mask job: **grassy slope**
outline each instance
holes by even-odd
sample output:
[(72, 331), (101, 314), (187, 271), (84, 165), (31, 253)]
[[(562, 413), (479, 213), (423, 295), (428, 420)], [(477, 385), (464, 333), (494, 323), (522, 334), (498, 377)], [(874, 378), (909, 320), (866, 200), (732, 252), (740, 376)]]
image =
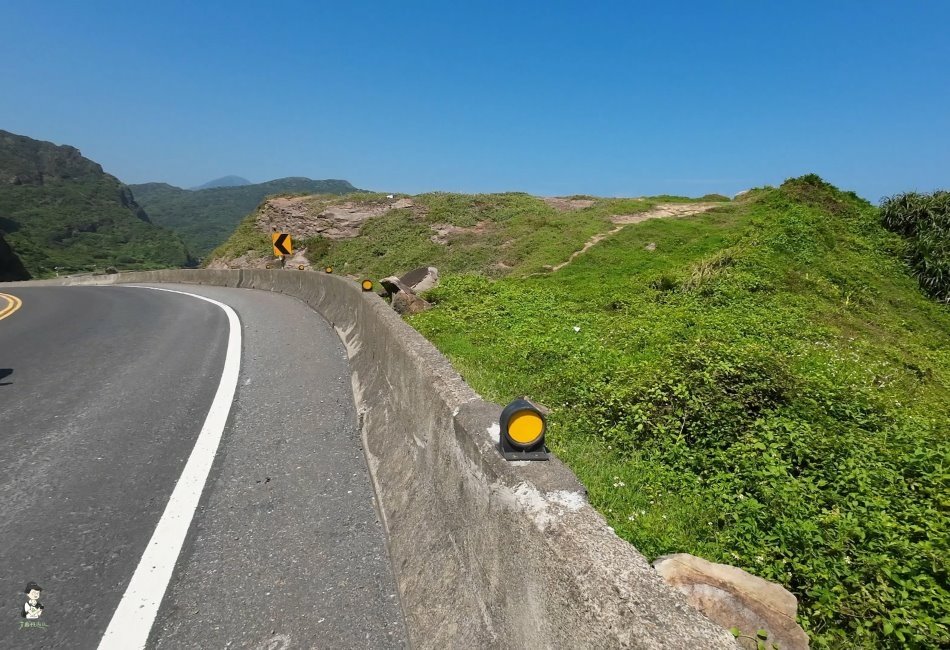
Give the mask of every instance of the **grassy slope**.
[(186, 190), (162, 183), (152, 183), (130, 186), (136, 199), (148, 213), (155, 224), (172, 229), (179, 234), (196, 256), (202, 256), (226, 240), (244, 216), (257, 207), (265, 197), (273, 194), (295, 192), (320, 192), (338, 195), (355, 191), (354, 187), (346, 181), (332, 180), (314, 180), (303, 178), (285, 178), (252, 185), (219, 187), (197, 190)]
[[(616, 199), (599, 200), (591, 208), (570, 212), (559, 212), (539, 199), (522, 193), (471, 195), (433, 193), (412, 197), (415, 204), (424, 210), (395, 210), (366, 222), (357, 239), (338, 241), (297, 241), (296, 248), (307, 246), (316, 254), (307, 254), (317, 266), (331, 265), (342, 272), (379, 278), (403, 273), (421, 265), (435, 265), (445, 274), (478, 272), (490, 277), (499, 277), (511, 274), (522, 276), (543, 271), (545, 267), (565, 260), (592, 236), (611, 229), (610, 215), (643, 212), (660, 202), (689, 201), (680, 197), (657, 197), (644, 200)], [(256, 212), (242, 221), (230, 239), (212, 252), (207, 259), (238, 257), (251, 249), (262, 256), (270, 256), (270, 238), (255, 227)], [(463, 232), (451, 237), (449, 246), (431, 242), (432, 224), (448, 224), (464, 228), (478, 228), (478, 232)], [(370, 202), (379, 201), (384, 195), (360, 194), (341, 197), (314, 197), (313, 203), (344, 200)]]
[[(947, 441), (950, 412), (950, 310), (924, 297), (895, 254), (900, 242), (878, 225), (877, 211), (865, 202), (808, 177), (760, 191), (704, 216), (631, 225), (554, 275), (492, 281), (482, 276), (450, 276), (429, 296), (438, 306), (410, 321), (451, 358), (464, 377), (486, 397), (502, 402), (525, 393), (552, 407), (550, 443), (588, 485), (591, 499), (618, 532), (650, 557), (681, 550), (737, 565), (789, 587), (800, 599), (800, 620), (818, 647), (930, 647), (950, 643), (948, 581)], [(524, 272), (537, 267), (528, 255)]]

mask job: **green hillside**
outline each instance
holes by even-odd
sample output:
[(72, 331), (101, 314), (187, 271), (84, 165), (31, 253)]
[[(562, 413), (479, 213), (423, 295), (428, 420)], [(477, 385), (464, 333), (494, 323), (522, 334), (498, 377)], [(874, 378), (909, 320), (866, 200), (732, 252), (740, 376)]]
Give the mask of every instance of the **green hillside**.
[(256, 184), (214, 187), (206, 189), (186, 190), (163, 183), (150, 183), (130, 186), (140, 204), (144, 207), (155, 224), (171, 229), (178, 233), (194, 254), (203, 257), (211, 250), (226, 240), (244, 216), (256, 208), (268, 195), (286, 193), (323, 193), (339, 195), (359, 191), (348, 182), (341, 180), (312, 180), (307, 178), (289, 177)]
[(74, 148), (35, 140), (0, 130), (0, 233), (32, 276), (37, 277), (52, 275), (58, 266), (62, 272), (88, 271), (113, 266), (119, 269), (142, 269), (181, 266), (190, 263), (190, 258), (182, 241), (173, 233), (152, 224), (129, 190), (114, 177), (105, 173), (98, 164), (85, 158)]
[(924, 295), (901, 258), (905, 245), (881, 226), (877, 208), (810, 175), (752, 193), (703, 215), (629, 225), (554, 274), (493, 280), (480, 274), (451, 275), (427, 296), (437, 306), (409, 321), (448, 355), (466, 379), (484, 396), (503, 403), (524, 393), (551, 407), (550, 445), (576, 471), (612, 527), (650, 557), (685, 551), (743, 568), (788, 587), (800, 599), (799, 618), (817, 648), (936, 647), (950, 644), (948, 573), (950, 513), (950, 308)]
[[(308, 248), (307, 256), (316, 266), (330, 265), (346, 273), (374, 277), (399, 275), (420, 265), (435, 265), (444, 273), (479, 273), (491, 277), (537, 273), (566, 259), (593, 236), (607, 232), (613, 227), (611, 216), (644, 214), (659, 205), (673, 203), (690, 204), (711, 200), (664, 196), (639, 199), (598, 199), (591, 197), (573, 197), (562, 202), (579, 201), (583, 209), (559, 209), (543, 199), (522, 193), (468, 195), (438, 192), (413, 196), (399, 195), (395, 198), (411, 202), (412, 206), (387, 210), (383, 215), (369, 219), (361, 228), (358, 237), (348, 239), (302, 238), (294, 233), (295, 248)], [(270, 237), (256, 224), (260, 215), (268, 206), (263, 205), (243, 219), (229, 239), (207, 256), (207, 260), (235, 258), (250, 250), (262, 257), (271, 257)], [(304, 206), (313, 218), (329, 206), (344, 203), (368, 208), (391, 203), (384, 194), (361, 193), (341, 197), (321, 196), (308, 197)], [(712, 201), (728, 200), (717, 195)]]

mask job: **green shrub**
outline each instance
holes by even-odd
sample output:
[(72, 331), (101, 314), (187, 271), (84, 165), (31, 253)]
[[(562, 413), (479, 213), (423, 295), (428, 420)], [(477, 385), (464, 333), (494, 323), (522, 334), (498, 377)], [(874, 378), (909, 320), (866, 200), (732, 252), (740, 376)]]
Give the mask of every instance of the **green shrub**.
[(906, 193), (887, 198), (881, 203), (881, 220), (886, 228), (901, 235), (907, 240), (906, 259), (922, 288), (930, 295), (944, 302), (950, 302), (950, 192), (937, 191), (930, 194)]

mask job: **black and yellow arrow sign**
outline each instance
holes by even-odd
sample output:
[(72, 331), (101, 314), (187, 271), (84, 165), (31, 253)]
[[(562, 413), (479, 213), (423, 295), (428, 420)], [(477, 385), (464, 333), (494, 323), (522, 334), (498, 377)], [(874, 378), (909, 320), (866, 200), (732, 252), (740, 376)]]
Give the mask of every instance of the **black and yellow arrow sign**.
[(293, 250), (291, 236), (285, 233), (276, 233), (272, 233), (272, 239), (274, 254), (275, 256), (288, 255), (293, 255)]

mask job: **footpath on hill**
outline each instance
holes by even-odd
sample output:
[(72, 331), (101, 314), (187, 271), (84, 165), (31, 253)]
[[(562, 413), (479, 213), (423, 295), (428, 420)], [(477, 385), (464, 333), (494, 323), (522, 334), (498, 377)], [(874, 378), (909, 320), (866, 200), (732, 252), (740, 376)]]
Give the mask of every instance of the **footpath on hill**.
[(722, 205), (723, 203), (713, 202), (711, 203), (682, 203), (660, 204), (646, 212), (611, 216), (611, 222), (619, 225), (607, 232), (596, 234), (587, 241), (581, 249), (573, 253), (568, 260), (552, 267), (552, 271), (557, 271), (571, 263), (576, 257), (584, 253), (602, 240), (619, 232), (627, 225), (638, 223), (652, 219), (674, 217), (683, 217), (698, 214)]

